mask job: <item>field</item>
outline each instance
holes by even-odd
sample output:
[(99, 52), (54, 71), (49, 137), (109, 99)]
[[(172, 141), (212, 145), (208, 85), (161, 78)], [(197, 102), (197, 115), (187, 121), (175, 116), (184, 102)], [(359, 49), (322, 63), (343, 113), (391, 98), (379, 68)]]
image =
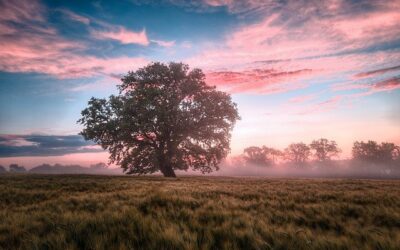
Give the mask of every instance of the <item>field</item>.
[(281, 179), (202, 177), (182, 177), (175, 180), (157, 177), (46, 175), (2, 175), (0, 179), (0, 249), (400, 249), (400, 180)]

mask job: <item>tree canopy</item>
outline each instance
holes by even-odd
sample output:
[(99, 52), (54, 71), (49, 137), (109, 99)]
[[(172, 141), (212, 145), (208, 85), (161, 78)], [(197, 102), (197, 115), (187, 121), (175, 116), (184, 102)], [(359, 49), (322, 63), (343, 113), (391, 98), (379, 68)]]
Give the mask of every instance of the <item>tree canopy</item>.
[(267, 166), (271, 166), (275, 164), (278, 157), (282, 156), (282, 152), (279, 150), (271, 147), (261, 146), (263, 147), (252, 146), (244, 149), (244, 158), (248, 163), (252, 165)]
[(385, 164), (392, 164), (399, 160), (400, 152), (400, 147), (392, 143), (387, 142), (383, 142), (379, 144), (375, 141), (371, 141), (366, 142), (360, 141), (355, 141), (352, 149), (353, 159), (358, 161), (374, 163)]
[(300, 142), (301, 143), (293, 143), (288, 146), (285, 150), (285, 156), (288, 161), (299, 166), (301, 166), (305, 164), (311, 154), (310, 147), (304, 143)]
[(153, 173), (159, 170), (166, 176), (175, 177), (175, 170), (186, 170), (190, 168), (205, 173), (218, 169), (219, 162), (229, 153), (231, 132), (235, 123), (239, 118), (238, 111), (229, 94), (219, 91), (205, 83), (205, 76), (200, 69), (189, 70), (189, 66), (181, 63), (154, 63), (129, 73), (121, 79), (122, 83), (119, 87), (120, 95), (112, 95), (107, 99), (91, 98), (87, 108), (83, 110), (79, 121), (84, 127), (81, 133), (85, 139), (94, 141), (110, 152), (110, 162), (120, 165), (127, 174), (142, 174)]
[(331, 160), (331, 158), (336, 156), (341, 152), (339, 148), (338, 147), (336, 142), (332, 140), (330, 142), (328, 139), (322, 138), (317, 140), (313, 140), (311, 144), (310, 143), (310, 148), (315, 151), (314, 155), (317, 161), (323, 162)]

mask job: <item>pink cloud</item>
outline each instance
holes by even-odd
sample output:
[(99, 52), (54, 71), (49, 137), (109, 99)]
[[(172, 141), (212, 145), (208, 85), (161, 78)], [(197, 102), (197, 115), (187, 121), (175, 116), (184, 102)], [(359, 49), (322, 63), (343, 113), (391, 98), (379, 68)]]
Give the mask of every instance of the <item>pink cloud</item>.
[(332, 90), (337, 91), (351, 90), (368, 89), (369, 87), (368, 85), (359, 83), (340, 83), (332, 86)]
[[(395, 4), (391, 2), (369, 3), (370, 9), (357, 13), (357, 6), (341, 1), (322, 1), (317, 3), (304, 1), (290, 1), (278, 6), (273, 12), (265, 6), (273, 5), (272, 1), (259, 1), (253, 0), (237, 1), (209, 0), (204, 2), (210, 6), (225, 6), (233, 13), (239, 13), (241, 8), (247, 11), (255, 10), (262, 11), (263, 20), (249, 25), (244, 25), (228, 34), (224, 42), (213, 45), (207, 44), (203, 51), (186, 61), (210, 72), (219, 71), (234, 72), (257, 69), (265, 62), (271, 67), (278, 69), (283, 72), (291, 72), (300, 69), (310, 69), (309, 78), (334, 78), (339, 75), (351, 77), (354, 72), (365, 71), (364, 68), (379, 68), (383, 65), (393, 67), (400, 59), (400, 51), (379, 51), (364, 53), (369, 47), (392, 42), (396, 40), (400, 33), (400, 26), (396, 24), (400, 19), (400, 4)], [(239, 80), (242, 88), (237, 88), (237, 91), (252, 92), (260, 89), (252, 86), (258, 85), (257, 78), (247, 77), (234, 73), (221, 76), (222, 87)], [(287, 83), (287, 78), (275, 79), (274, 83)], [(281, 84), (281, 91), (287, 91), (285, 84)], [(213, 81), (216, 75), (208, 75)], [(329, 16), (320, 14), (329, 12)], [(291, 80), (296, 80), (295, 76)]]
[[(274, 69), (263, 68), (265, 69), (258, 68), (254, 69), (241, 71), (218, 71), (208, 72), (206, 75), (206, 80), (208, 84), (215, 85), (232, 93), (245, 92), (274, 93), (279, 92), (280, 87), (275, 84), (279, 83), (283, 84), (294, 79), (306, 76), (311, 73), (311, 69), (303, 69), (292, 71), (278, 71)], [(303, 87), (303, 85), (292, 84), (291, 86), (285, 86), (285, 88), (292, 87), (290, 88)]]
[(400, 77), (395, 77), (382, 81), (378, 82), (373, 85), (372, 89), (376, 91), (389, 91), (394, 90), (400, 88)]
[(368, 77), (372, 76), (379, 75), (389, 72), (396, 71), (400, 70), (400, 65), (399, 65), (397, 66), (396, 66), (384, 68), (379, 69), (370, 71), (364, 72), (359, 73), (354, 76), (356, 78), (361, 78)]
[[(135, 69), (148, 63), (147, 59), (139, 57), (129, 57), (101, 58), (84, 54), (87, 44), (79, 42), (68, 40), (59, 35), (55, 29), (47, 25), (45, 18), (46, 9), (35, 1), (16, 1), (12, 2), (6, 2), (7, 8), (0, 8), (0, 27), (6, 27), (7, 35), (0, 38), (0, 70), (10, 72), (32, 72), (43, 73), (55, 76), (59, 78), (72, 78), (107, 74), (125, 73), (129, 70)], [(26, 31), (22, 32), (13, 24), (17, 24), (21, 27), (27, 27)], [(11, 25), (9, 21), (13, 22)]]
[(290, 103), (303, 103), (314, 99), (316, 96), (315, 94), (311, 94), (309, 95), (303, 95), (295, 97), (294, 97), (290, 99), (289, 100)]
[(43, 14), (45, 10), (44, 6), (43, 6), (37, 1), (25, 1), (2, 1), (0, 11), (0, 21), (9, 21), (20, 22), (21, 20), (40, 21), (44, 21)]
[(175, 41), (171, 41), (155, 40), (151, 40), (151, 42), (153, 42), (160, 46), (165, 47), (171, 47), (175, 45)]
[(82, 23), (86, 25), (89, 25), (91, 21), (90, 20), (90, 19), (81, 15), (79, 15), (71, 11), (64, 9), (62, 9), (61, 12), (67, 16), (70, 19), (74, 21)]
[(342, 96), (335, 96), (325, 101), (313, 104), (308, 105), (304, 107), (299, 107), (297, 111), (294, 112), (295, 115), (307, 115), (317, 113), (326, 112), (335, 109), (339, 104), (342, 99)]
[(93, 30), (92, 33), (93, 36), (98, 39), (109, 39), (118, 41), (122, 43), (123, 44), (137, 44), (145, 46), (149, 45), (149, 39), (147, 38), (146, 31), (143, 29), (142, 31), (138, 32), (131, 31), (121, 26), (118, 26), (109, 31), (101, 31)]
[(363, 92), (353, 94), (346, 95), (344, 95), (351, 98), (358, 97), (368, 96), (379, 92), (394, 91), (392, 90), (400, 89), (400, 77), (393, 77), (388, 79), (379, 81), (372, 83), (360, 83), (340, 84), (334, 85), (333, 88), (334, 91), (347, 90), (366, 90)]

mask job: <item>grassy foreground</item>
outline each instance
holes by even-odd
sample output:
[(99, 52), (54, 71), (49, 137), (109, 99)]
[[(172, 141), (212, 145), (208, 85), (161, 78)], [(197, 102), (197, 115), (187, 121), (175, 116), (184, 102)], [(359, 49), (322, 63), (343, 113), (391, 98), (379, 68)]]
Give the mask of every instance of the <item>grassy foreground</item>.
[(159, 177), (83, 176), (2, 175), (0, 179), (0, 249), (400, 249), (400, 180), (335, 180), (267, 179), (204, 177), (185, 177), (174, 180)]

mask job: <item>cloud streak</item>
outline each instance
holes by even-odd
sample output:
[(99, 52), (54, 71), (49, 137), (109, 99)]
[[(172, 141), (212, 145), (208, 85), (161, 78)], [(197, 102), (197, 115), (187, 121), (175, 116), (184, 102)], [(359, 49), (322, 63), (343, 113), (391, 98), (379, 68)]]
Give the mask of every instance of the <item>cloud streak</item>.
[(150, 42), (144, 29), (142, 31), (138, 32), (131, 31), (126, 29), (126, 28), (119, 26), (120, 27), (116, 27), (109, 31), (103, 31), (93, 30), (91, 35), (97, 39), (109, 39), (113, 40), (118, 41), (123, 44), (136, 44), (144, 46), (148, 46)]
[(91, 142), (85, 141), (83, 137), (79, 135), (60, 136), (54, 135), (0, 135), (0, 157), (34, 156), (60, 156), (68, 154), (77, 153), (103, 152), (103, 150), (95, 145)]
[(389, 72), (398, 71), (400, 70), (400, 65), (396, 66), (384, 68), (379, 69), (365, 72), (362, 72), (355, 75), (355, 78), (363, 78), (368, 77), (385, 74), (385, 73)]
[[(253, 92), (272, 93), (276, 93), (280, 84), (283, 88), (285, 82), (287, 82), (304, 77), (305, 77), (313, 71), (309, 69), (302, 69), (291, 71), (279, 71), (275, 69), (265, 68), (258, 68), (254, 69), (241, 71), (214, 71), (206, 74), (207, 83), (211, 85), (215, 85), (232, 93)], [(296, 86), (291, 85), (291, 89), (296, 88)], [(303, 85), (296, 85), (299, 87), (303, 87)]]

